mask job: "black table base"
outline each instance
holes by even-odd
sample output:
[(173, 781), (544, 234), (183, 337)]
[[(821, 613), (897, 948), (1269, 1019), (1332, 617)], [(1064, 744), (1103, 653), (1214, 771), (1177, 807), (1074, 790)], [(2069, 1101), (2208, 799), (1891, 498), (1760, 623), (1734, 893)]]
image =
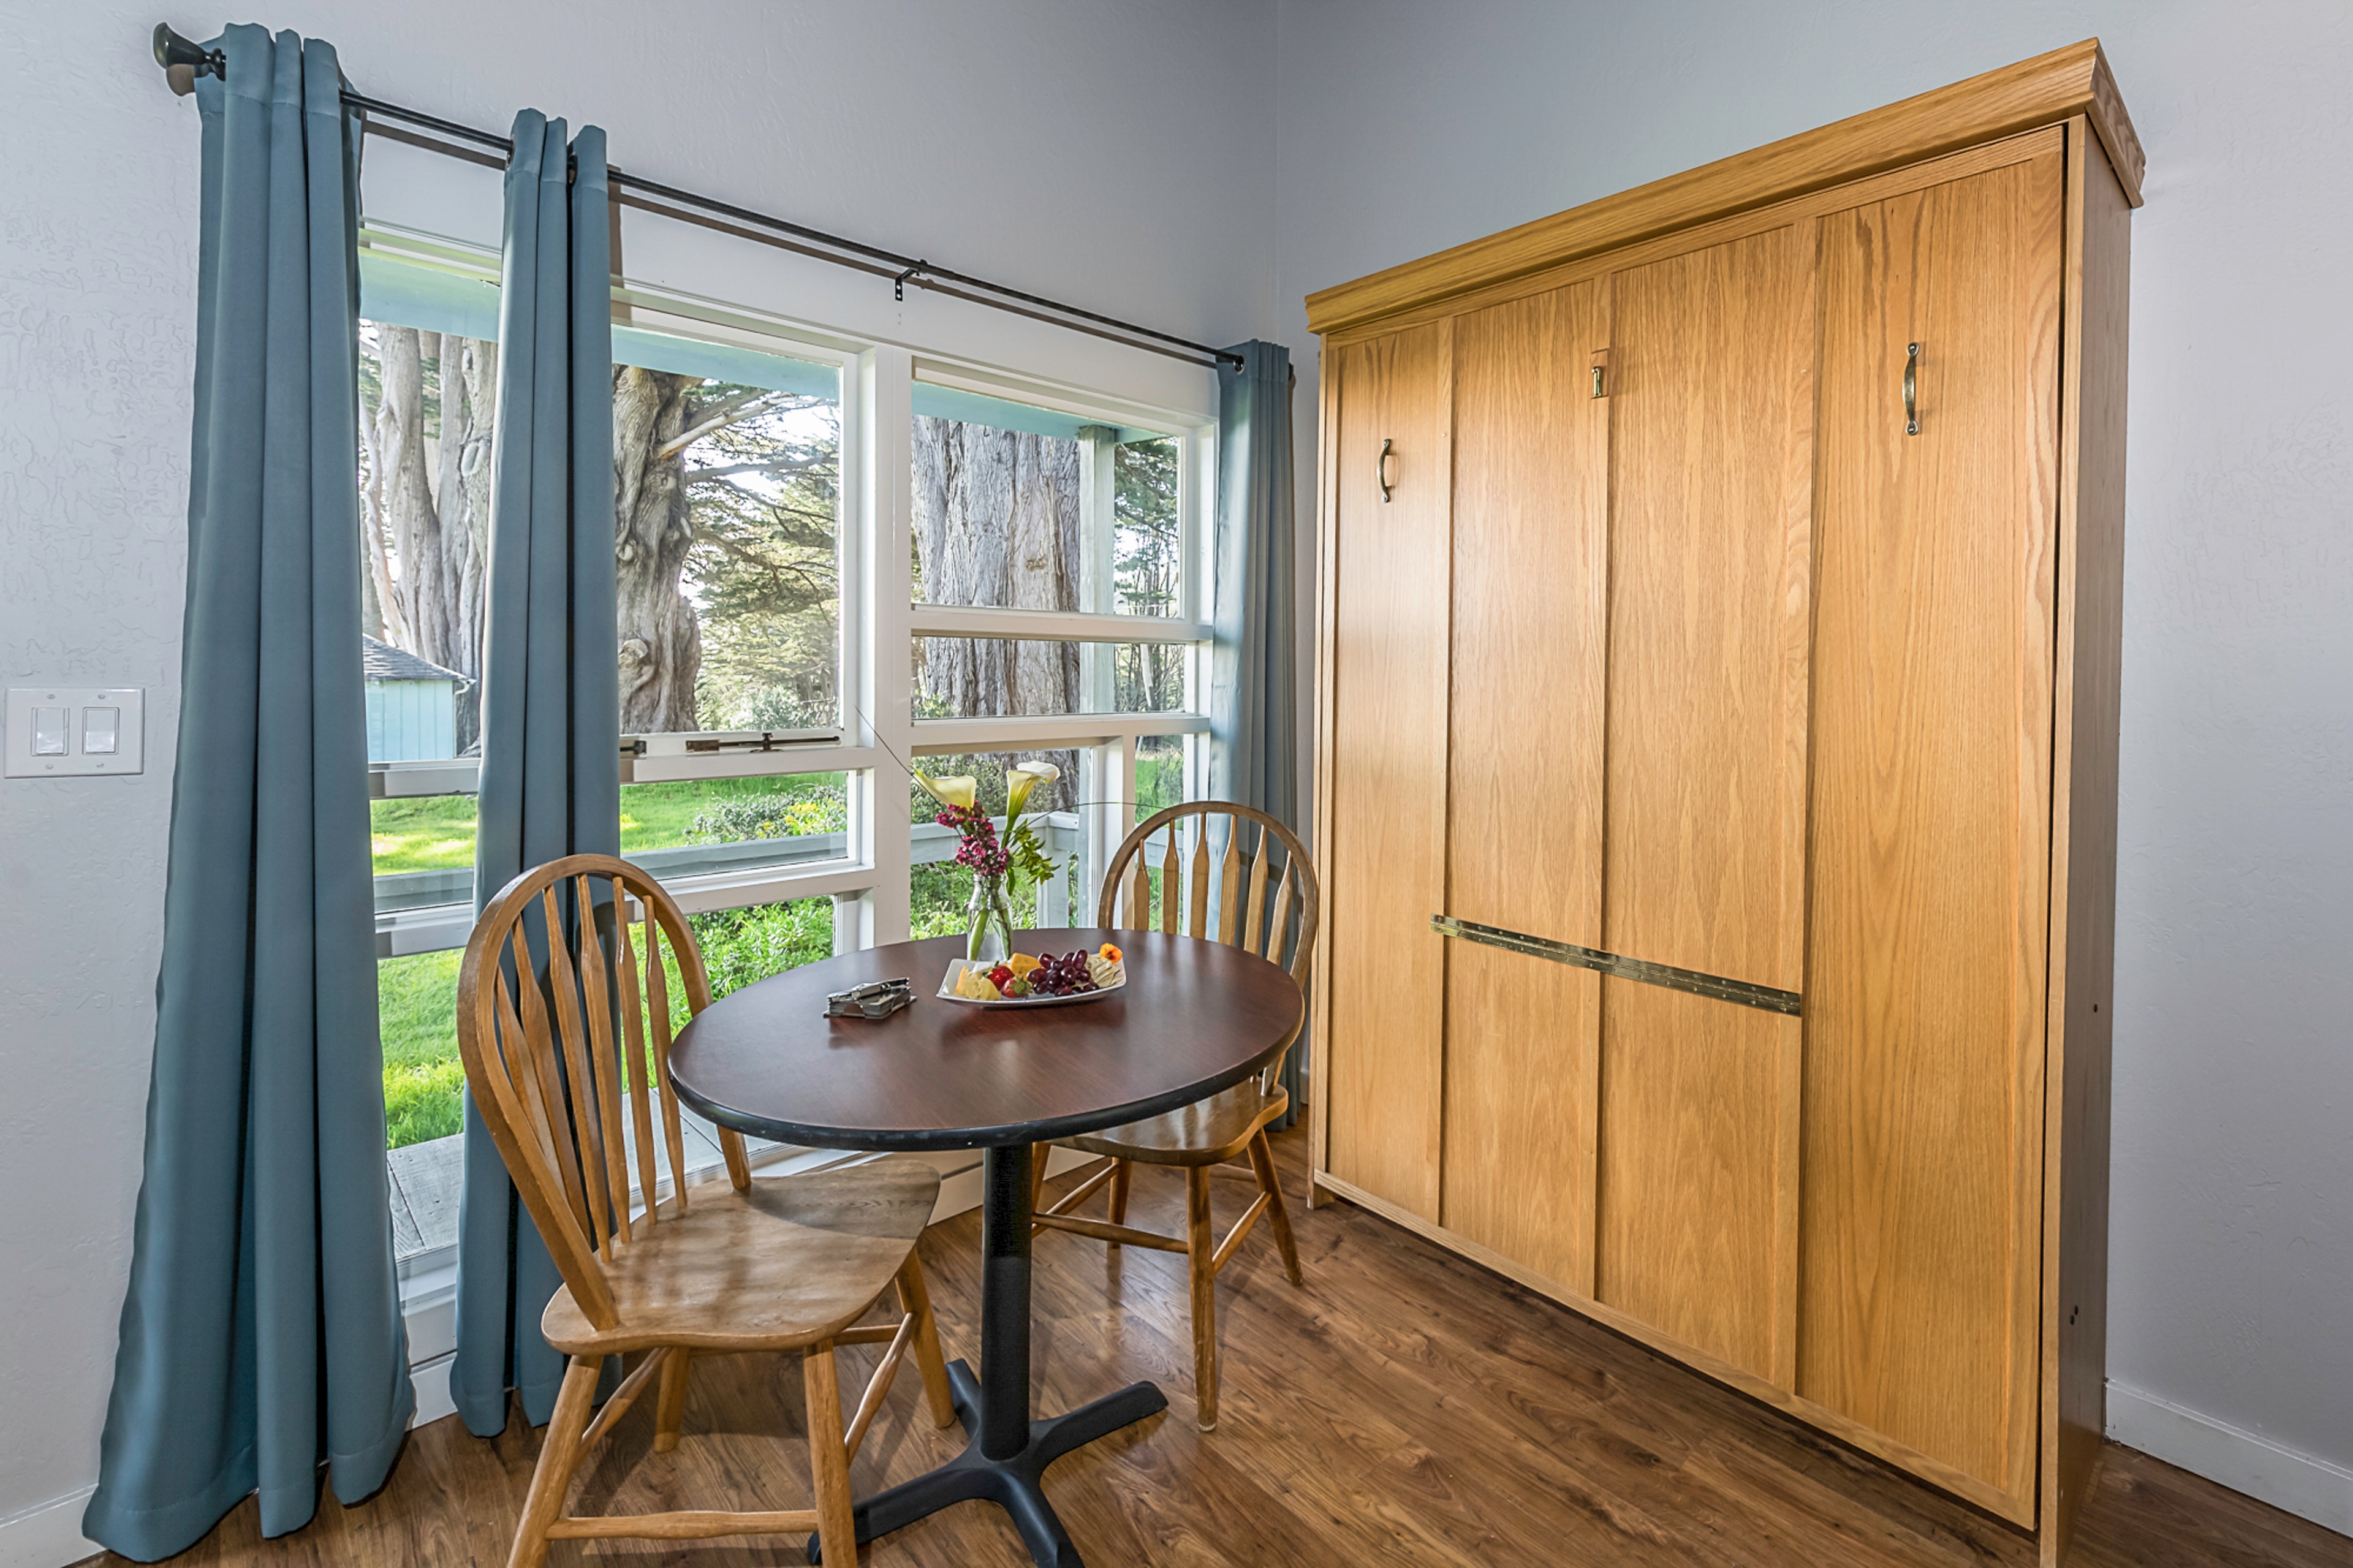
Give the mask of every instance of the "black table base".
[[(957, 1502), (978, 1500), (995, 1502), (1010, 1515), (1036, 1563), (1043, 1568), (1082, 1568), (1082, 1560), (1042, 1490), (1042, 1473), (1054, 1460), (1089, 1442), (1166, 1408), (1166, 1398), (1154, 1384), (1142, 1381), (1062, 1415), (1029, 1423), (1026, 1445), (1009, 1458), (989, 1458), (976, 1436), (956, 1460), (855, 1505), (856, 1539), (862, 1544)], [(959, 1359), (948, 1368), (956, 1409), (967, 1433), (979, 1431), (981, 1391), (967, 1363)], [(815, 1537), (808, 1545), (809, 1563), (821, 1562)]]
[[(978, 1379), (962, 1359), (948, 1366), (953, 1402), (969, 1440), (964, 1453), (948, 1464), (854, 1505), (856, 1538), (862, 1544), (959, 1501), (994, 1501), (1008, 1511), (1039, 1568), (1082, 1568), (1082, 1559), (1041, 1489), (1042, 1473), (1053, 1461), (1076, 1448), (1166, 1408), (1166, 1398), (1154, 1384), (1142, 1381), (1057, 1417), (1033, 1421), (1029, 1415), (1031, 1150), (1026, 1144), (986, 1150), (982, 1309), (982, 1371)], [(813, 1535), (807, 1545), (809, 1563), (820, 1563), (819, 1542)]]

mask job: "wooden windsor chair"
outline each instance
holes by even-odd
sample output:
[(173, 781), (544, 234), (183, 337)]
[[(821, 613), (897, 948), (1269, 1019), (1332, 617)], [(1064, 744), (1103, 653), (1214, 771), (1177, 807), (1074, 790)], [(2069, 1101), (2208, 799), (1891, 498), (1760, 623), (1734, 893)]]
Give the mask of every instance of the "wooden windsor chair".
[[(1213, 1430), (1219, 1415), (1215, 1279), (1261, 1217), (1269, 1221), (1291, 1284), (1303, 1281), (1266, 1130), (1290, 1108), (1279, 1075), (1295, 1037), (1265, 1071), (1208, 1100), (1160, 1116), (1059, 1142), (1111, 1162), (1049, 1208), (1039, 1208), (1048, 1145), (1038, 1145), (1033, 1162), (1033, 1216), (1036, 1226), (1187, 1255), (1196, 1363), (1197, 1426)], [(1264, 812), (1229, 802), (1195, 802), (1165, 808), (1136, 826), (1111, 858), (1101, 893), (1098, 925), (1214, 938), (1283, 964), (1305, 994), (1321, 905), (1318, 879), (1305, 848), (1289, 829)], [(1180, 1166), (1186, 1173), (1187, 1224), (1181, 1239), (1124, 1224), (1134, 1164)], [(1214, 1234), (1209, 1194), (1213, 1175), (1253, 1182), (1257, 1195), (1221, 1241)], [(1074, 1211), (1108, 1185), (1109, 1223), (1080, 1215)], [(1151, 838), (1166, 832), (1155, 900), (1145, 853)], [(1228, 818), (1223, 854), (1212, 860), (1210, 822)], [(1189, 858), (1180, 850), (1180, 824), (1191, 824)], [(1255, 853), (1244, 853), (1245, 827), (1257, 827)], [(1211, 908), (1213, 875), (1219, 896)]]
[[(617, 858), (583, 854), (551, 862), (510, 881), (479, 919), (461, 963), (458, 1006), (459, 1045), (472, 1099), (565, 1280), (542, 1316), (544, 1338), (570, 1358), (509, 1560), (511, 1568), (535, 1568), (554, 1538), (692, 1539), (815, 1531), (827, 1563), (856, 1562), (849, 1468), (907, 1351), (914, 1351), (935, 1425), (949, 1425), (954, 1410), (915, 1244), (935, 1205), (938, 1175), (926, 1163), (899, 1158), (800, 1177), (754, 1181), (740, 1134), (719, 1130), (730, 1183), (688, 1187), (681, 1116), (670, 1082), (671, 966), (691, 1016), (711, 1005), (706, 968), (681, 910), (654, 879)], [(756, 1351), (802, 1352), (815, 1506), (809, 1510), (574, 1516), (564, 1510), (572, 1480), (585, 1459), (658, 1375), (655, 1449), (678, 1444), (693, 1355)], [(833, 1350), (860, 1342), (888, 1344), (845, 1432)], [(592, 1421), (591, 1404), (606, 1357), (642, 1355)], [(859, 1326), (884, 1291), (895, 1288), (901, 1315), (896, 1325)], [(669, 1158), (665, 1195), (657, 1155)]]

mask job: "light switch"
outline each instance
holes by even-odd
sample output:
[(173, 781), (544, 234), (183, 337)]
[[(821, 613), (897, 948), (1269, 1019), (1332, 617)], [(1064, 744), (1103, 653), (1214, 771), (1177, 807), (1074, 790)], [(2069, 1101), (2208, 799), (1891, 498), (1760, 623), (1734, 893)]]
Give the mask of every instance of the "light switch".
[(87, 755), (112, 755), (118, 752), (118, 737), (121, 709), (111, 706), (87, 706), (82, 709), (81, 752)]
[(126, 688), (44, 687), (9, 689), (6, 693), (5, 772), (8, 778), (61, 778), (78, 775), (134, 774), (143, 772), (143, 689)]

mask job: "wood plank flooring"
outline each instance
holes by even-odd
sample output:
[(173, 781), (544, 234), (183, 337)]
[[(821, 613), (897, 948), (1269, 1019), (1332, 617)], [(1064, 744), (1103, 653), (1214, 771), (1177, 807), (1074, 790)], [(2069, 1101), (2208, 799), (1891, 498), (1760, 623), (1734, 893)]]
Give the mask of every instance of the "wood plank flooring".
[[(1040, 1411), (1054, 1412), (1146, 1375), (1169, 1392), (1170, 1410), (1061, 1461), (1048, 1473), (1049, 1490), (1091, 1563), (1361, 1568), (1383, 1564), (1913, 1568), (2031, 1563), (2027, 1538), (1346, 1205), (1303, 1210), (1304, 1137), (1296, 1131), (1275, 1140), (1308, 1279), (1303, 1290), (1287, 1286), (1270, 1237), (1252, 1236), (1220, 1279), (1223, 1413), (1216, 1434), (1194, 1431), (1184, 1258), (1047, 1234), (1037, 1238), (1034, 1363)], [(353, 1509), (326, 1499), (310, 1530), (265, 1542), (248, 1500), (182, 1563), (445, 1568), (503, 1563), (540, 1437), (516, 1422), (495, 1442), (474, 1439), (453, 1418), (417, 1430), (385, 1490)], [(700, 1362), (681, 1448), (652, 1455), (650, 1400), (625, 1419), (575, 1499), (579, 1510), (803, 1506), (808, 1491), (797, 1371), (786, 1357)], [(2353, 1542), (2143, 1456), (2110, 1446), (2073, 1561), (2083, 1568), (2353, 1564)], [(1001, 1511), (975, 1502), (935, 1516), (867, 1549), (871, 1568), (1017, 1568), (1029, 1560)], [(912, 1373), (892, 1393), (851, 1475), (862, 1493), (942, 1462), (959, 1444), (922, 1419)], [(949, 1356), (976, 1356), (977, 1212), (935, 1226), (923, 1245)], [(797, 1540), (739, 1542), (556, 1542), (550, 1564), (616, 1559), (718, 1568), (802, 1562)], [(1138, 1171), (1130, 1221), (1181, 1232), (1184, 1186), (1176, 1172)], [(1250, 1189), (1219, 1183), (1219, 1220), (1229, 1221)], [(843, 1352), (845, 1381), (862, 1380), (868, 1351)]]

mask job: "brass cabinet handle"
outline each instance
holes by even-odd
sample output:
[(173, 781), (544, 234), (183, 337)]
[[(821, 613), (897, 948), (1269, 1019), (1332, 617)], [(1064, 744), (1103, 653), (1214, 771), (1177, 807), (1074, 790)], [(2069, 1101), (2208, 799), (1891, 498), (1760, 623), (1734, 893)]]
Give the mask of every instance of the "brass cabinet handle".
[(1392, 439), (1384, 438), (1377, 460), (1377, 483), (1380, 490), (1382, 502), (1386, 503), (1390, 500), (1393, 486), (1388, 476), (1387, 467), (1392, 449)]
[(1920, 428), (1916, 405), (1916, 371), (1922, 344), (1915, 342), (1907, 344), (1907, 357), (1903, 378), (1903, 398), (1906, 418), (1905, 432), (1906, 436), (1917, 436)]

